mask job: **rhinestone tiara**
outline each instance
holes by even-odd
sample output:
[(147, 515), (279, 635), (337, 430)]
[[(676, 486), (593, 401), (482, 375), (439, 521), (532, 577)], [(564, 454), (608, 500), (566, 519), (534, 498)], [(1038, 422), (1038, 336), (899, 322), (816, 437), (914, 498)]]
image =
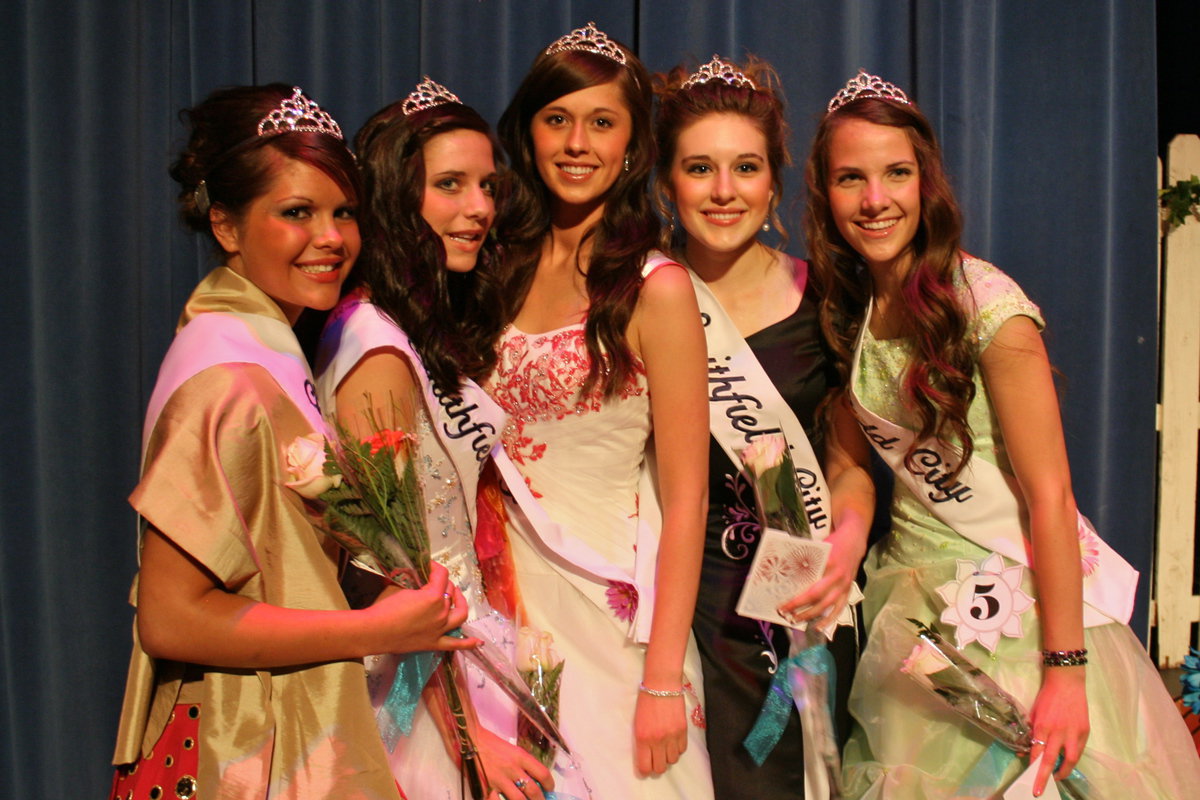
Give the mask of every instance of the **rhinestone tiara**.
[(586, 26), (574, 30), (560, 38), (547, 47), (544, 53), (548, 55), (559, 52), (573, 50), (589, 52), (606, 57), (622, 65), (626, 65), (627, 59), (624, 51), (603, 32), (596, 28), (594, 22), (589, 21)]
[(756, 84), (733, 64), (723, 61), (718, 54), (714, 54), (712, 60), (702, 66), (694, 73), (688, 76), (681, 86), (681, 91), (716, 80), (720, 80), (735, 88), (748, 88), (752, 90), (758, 90)]
[(433, 80), (426, 74), (422, 80), (403, 102), (401, 106), (402, 113), (406, 116), (438, 106), (450, 103), (461, 103), (460, 98), (444, 86)]
[(858, 74), (847, 83), (830, 101), (827, 107), (827, 114), (858, 99), (867, 98), (878, 98), (895, 101), (910, 106), (911, 101), (903, 90), (891, 83), (884, 80), (878, 76), (868, 74), (864, 68), (859, 68)]
[(299, 87), (294, 86), (292, 96), (283, 100), (278, 108), (274, 109), (259, 122), (257, 129), (258, 136), (268, 136), (297, 131), (322, 133), (333, 136), (340, 140), (344, 139), (341, 129), (337, 122), (315, 102), (308, 99)]

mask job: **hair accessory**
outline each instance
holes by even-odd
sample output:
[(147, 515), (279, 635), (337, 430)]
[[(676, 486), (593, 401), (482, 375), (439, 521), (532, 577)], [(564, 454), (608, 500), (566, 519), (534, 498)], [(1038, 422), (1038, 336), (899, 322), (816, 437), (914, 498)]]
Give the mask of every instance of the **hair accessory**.
[(1082, 666), (1088, 663), (1087, 656), (1088, 652), (1086, 648), (1075, 650), (1062, 650), (1058, 651), (1042, 650), (1043, 665), (1053, 667), (1062, 666)]
[(269, 136), (296, 131), (323, 133), (344, 141), (341, 129), (337, 122), (314, 102), (305, 97), (300, 88), (294, 86), (292, 96), (283, 100), (278, 108), (274, 109), (259, 122), (257, 129), (258, 136)]
[(576, 29), (560, 38), (547, 47), (544, 53), (550, 55), (559, 52), (573, 50), (589, 52), (606, 57), (622, 65), (626, 65), (627, 59), (623, 50), (604, 33), (596, 28), (594, 22), (590, 22), (584, 27)]
[(878, 76), (868, 74), (865, 69), (860, 67), (858, 74), (847, 83), (830, 101), (827, 107), (827, 114), (858, 99), (874, 97), (897, 102), (907, 105), (911, 105), (911, 101), (903, 90), (891, 83), (884, 80)]
[(460, 98), (444, 86), (433, 80), (426, 74), (423, 79), (403, 102), (401, 107), (402, 113), (406, 116), (441, 105), (449, 103), (461, 103)]
[(193, 191), (193, 199), (198, 211), (202, 214), (206, 214), (211, 206), (206, 180), (202, 180)]
[(715, 53), (712, 60), (702, 66), (694, 73), (688, 76), (681, 86), (681, 91), (716, 80), (720, 80), (735, 88), (748, 88), (752, 90), (758, 90), (756, 84), (733, 64), (724, 61)]
[(682, 687), (677, 690), (660, 690), (648, 688), (642, 681), (638, 687), (640, 692), (647, 694), (654, 697), (684, 697), (685, 691)]

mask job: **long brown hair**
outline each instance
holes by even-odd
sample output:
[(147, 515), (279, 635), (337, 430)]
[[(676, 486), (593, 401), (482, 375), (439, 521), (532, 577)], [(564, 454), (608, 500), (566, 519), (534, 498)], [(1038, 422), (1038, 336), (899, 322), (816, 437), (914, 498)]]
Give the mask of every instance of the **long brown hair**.
[(398, 101), (373, 114), (356, 136), (355, 145), (363, 171), (364, 198), (359, 217), (364, 247), (347, 288), (363, 284), (369, 287), (372, 302), (389, 315), (408, 336), (437, 388), (449, 394), (458, 393), (463, 376), (480, 380), (489, 374), (497, 359), (492, 343), (502, 327), (497, 276), (498, 250), (494, 237), (486, 237), (474, 269), (466, 273), (451, 273), (446, 266), (445, 245), (421, 215), (425, 189), (424, 145), (434, 137), (457, 129), (481, 132), (493, 143), (493, 156), (499, 158), (499, 148), (489, 126), (474, 109), (459, 103), (446, 103), (405, 116)]
[[(658, 152), (655, 202), (661, 215), (667, 219), (672, 218), (665, 193), (675, 159), (678, 136), (684, 129), (710, 114), (736, 114), (744, 117), (757, 127), (766, 140), (768, 165), (771, 172), (773, 195), (770, 202), (769, 217), (786, 246), (787, 234), (778, 213), (778, 206), (783, 194), (783, 169), (793, 163), (788, 148), (790, 130), (785, 117), (778, 75), (769, 63), (749, 54), (743, 67), (726, 61), (752, 81), (757, 88), (733, 85), (719, 78), (683, 89), (683, 84), (691, 74), (680, 64), (665, 74), (658, 73), (653, 78), (658, 104), (655, 121), (655, 130)], [(679, 241), (662, 241), (663, 248), (678, 251), (682, 245), (683, 232), (676, 232)]]
[(591, 365), (580, 392), (586, 395), (598, 388), (606, 396), (614, 396), (634, 375), (637, 362), (624, 336), (640, 293), (642, 259), (656, 244), (660, 225), (649, 200), (648, 181), (656, 157), (651, 127), (651, 84), (646, 69), (632, 52), (615, 41), (626, 56), (626, 65), (592, 52), (573, 50), (539, 54), (498, 123), (499, 136), (511, 159), (514, 177), (512, 195), (498, 221), (497, 230), (506, 250), (505, 298), (507, 319), (512, 320), (529, 290), (550, 225), (553, 198), (537, 171), (531, 134), (533, 115), (557, 98), (590, 87), (616, 81), (632, 120), (627, 171), (621, 172), (606, 195), (603, 218), (583, 235), (580, 245), (591, 239), (591, 250), (585, 276), (589, 305), (584, 335)]
[(872, 288), (869, 271), (838, 230), (830, 208), (828, 164), (832, 135), (845, 120), (856, 119), (904, 130), (917, 158), (921, 207), (919, 228), (910, 246), (911, 267), (901, 284), (901, 316), (905, 329), (913, 334), (918, 354), (904, 374), (902, 396), (916, 413), (919, 424), (918, 442), (933, 436), (946, 443), (958, 443), (965, 464), (974, 450), (967, 412), (975, 393), (974, 375), (979, 355), (967, 337), (971, 309), (964, 309), (955, 277), (961, 278), (961, 215), (944, 170), (940, 148), (930, 123), (917, 107), (878, 98), (865, 98), (853, 101), (824, 116), (818, 127), (806, 167), (808, 202), (803, 222), (814, 279), (821, 294), (820, 315), (822, 329), (837, 359), (842, 391), (847, 386), (853, 348), (860, 330)]

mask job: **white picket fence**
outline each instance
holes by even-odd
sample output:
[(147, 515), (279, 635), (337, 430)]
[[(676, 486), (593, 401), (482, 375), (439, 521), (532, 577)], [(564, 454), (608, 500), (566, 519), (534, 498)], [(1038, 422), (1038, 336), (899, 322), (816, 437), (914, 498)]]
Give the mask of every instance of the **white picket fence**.
[[(1195, 630), (1200, 622), (1200, 596), (1193, 592), (1196, 551), (1198, 440), (1200, 433), (1200, 221), (1191, 218), (1165, 235), (1160, 233), (1161, 361), (1161, 391), (1158, 408), (1159, 446), (1157, 535), (1155, 553), (1152, 620), (1157, 632), (1157, 657), (1160, 668), (1179, 666), (1191, 646), (1199, 646)], [(1173, 138), (1168, 151), (1164, 186), (1200, 174), (1200, 136), (1182, 135)]]

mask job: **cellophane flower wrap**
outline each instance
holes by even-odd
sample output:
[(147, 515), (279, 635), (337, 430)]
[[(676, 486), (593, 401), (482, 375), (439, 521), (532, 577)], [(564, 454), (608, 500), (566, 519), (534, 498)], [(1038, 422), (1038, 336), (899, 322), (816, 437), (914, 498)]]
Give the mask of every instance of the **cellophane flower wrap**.
[[(792, 655), (778, 666), (758, 720), (744, 742), (756, 762), (761, 764), (781, 736), (792, 706), (796, 707), (809, 740), (816, 747), (831, 800), (842, 798), (841, 765), (832, 712), (834, 692), (835, 668), (827, 646), (827, 635), (814, 624), (808, 624), (803, 631), (789, 631), (793, 641)], [(783, 434), (758, 435), (742, 452), (741, 457), (755, 494), (761, 527), (785, 531), (792, 536), (812, 541), (811, 532), (790, 449)]]
[[(920, 686), (943, 701), (948, 707), (988, 735), (996, 744), (1027, 762), (1033, 743), (1032, 725), (1021, 704), (942, 636), (935, 627), (910, 618), (916, 629), (917, 640), (910, 654), (900, 665), (900, 670)], [(996, 784), (1002, 777), (1003, 761), (991, 760), (993, 766), (985, 769), (986, 753), (956, 797), (991, 797), (1005, 787)], [(1066, 779), (1056, 782), (1060, 793), (1073, 800), (1100, 800), (1101, 796), (1076, 768)], [(1008, 781), (1015, 780), (1016, 775), (1010, 775)]]
[[(560, 687), (564, 663), (553, 649), (553, 635), (530, 627), (521, 627), (518, 632), (516, 655), (517, 669), (538, 704), (554, 722), (558, 721)], [(554, 763), (556, 749), (554, 743), (526, 719), (522, 717), (518, 722), (518, 745), (527, 750), (546, 766), (551, 767)]]
[(774, 528), (802, 538), (811, 538), (811, 532), (804, 508), (802, 494), (796, 482), (794, 462), (784, 436), (780, 434), (766, 434), (756, 438), (740, 453), (743, 463), (752, 480), (752, 484), (758, 507), (760, 522), (764, 528)]

